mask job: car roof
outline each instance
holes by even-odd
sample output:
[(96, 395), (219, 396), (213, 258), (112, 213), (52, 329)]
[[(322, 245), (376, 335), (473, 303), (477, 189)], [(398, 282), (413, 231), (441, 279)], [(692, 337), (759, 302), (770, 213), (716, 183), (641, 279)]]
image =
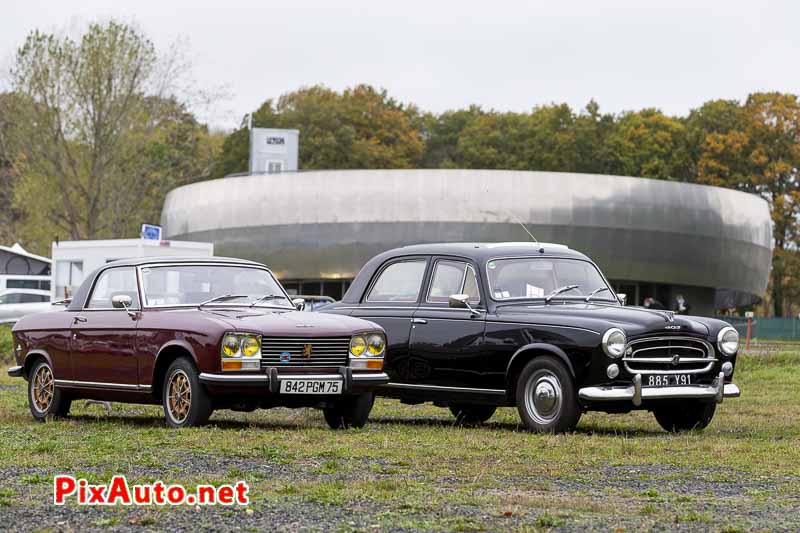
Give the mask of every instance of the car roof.
[(153, 264), (195, 263), (212, 263), (241, 264), (264, 267), (265, 265), (253, 261), (235, 258), (210, 256), (151, 256), (144, 257), (125, 259), (114, 261), (102, 266), (103, 269), (113, 266), (137, 266)]
[(15, 288), (6, 289), (0, 292), (0, 294), (8, 294), (12, 293), (17, 294), (21, 293), (28, 294), (44, 295), (49, 296), (51, 295), (51, 292), (46, 290), (33, 289)]
[(406, 246), (389, 250), (384, 254), (397, 256), (418, 254), (423, 255), (451, 255), (467, 257), (478, 261), (507, 256), (523, 256), (545, 254), (549, 256), (558, 256), (588, 259), (585, 255), (562, 244), (538, 242), (500, 242), (496, 243), (477, 242), (473, 243), (432, 243)]

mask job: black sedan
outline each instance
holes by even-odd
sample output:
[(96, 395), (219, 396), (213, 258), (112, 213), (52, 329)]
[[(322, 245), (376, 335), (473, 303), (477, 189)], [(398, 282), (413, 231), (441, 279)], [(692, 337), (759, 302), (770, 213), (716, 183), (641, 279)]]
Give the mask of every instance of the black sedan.
[(523, 422), (533, 431), (558, 432), (574, 429), (584, 411), (593, 410), (622, 413), (637, 409), (649, 409), (663, 428), (674, 431), (705, 428), (712, 420), (717, 404), (727, 397), (739, 396), (739, 388), (731, 382), (738, 349), (738, 333), (727, 323), (717, 320), (623, 306), (599, 268), (588, 257), (563, 245), (539, 243), (504, 243), (496, 244), (429, 244), (399, 248), (377, 255), (364, 266), (341, 301), (322, 311), (361, 317), (382, 325), (388, 336), (386, 367), (392, 381), (378, 392), (408, 403), (432, 402), (449, 408), (459, 420), (473, 423), (488, 420), (499, 406), (516, 406)]

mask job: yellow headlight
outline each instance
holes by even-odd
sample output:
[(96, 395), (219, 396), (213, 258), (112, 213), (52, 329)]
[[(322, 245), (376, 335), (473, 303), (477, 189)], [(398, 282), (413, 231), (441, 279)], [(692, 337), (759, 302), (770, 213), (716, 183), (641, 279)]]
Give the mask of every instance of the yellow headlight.
[(356, 336), (351, 339), (350, 346), (350, 352), (355, 356), (359, 356), (363, 355), (367, 347), (367, 344), (364, 338), (360, 336)]
[(371, 335), (368, 339), (368, 350), (371, 356), (376, 356), (382, 354), (385, 348), (385, 341), (382, 335)]
[(227, 357), (238, 357), (240, 354), (240, 340), (238, 336), (232, 334), (228, 334), (223, 338), (222, 347), (223, 354)]
[(260, 343), (258, 338), (253, 336), (246, 336), (242, 342), (242, 353), (247, 357), (252, 357), (258, 354), (260, 350)]

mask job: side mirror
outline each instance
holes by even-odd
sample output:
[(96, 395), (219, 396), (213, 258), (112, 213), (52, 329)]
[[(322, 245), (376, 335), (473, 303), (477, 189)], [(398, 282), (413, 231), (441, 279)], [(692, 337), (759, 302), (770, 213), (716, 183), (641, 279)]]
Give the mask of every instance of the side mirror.
[(624, 293), (617, 293), (617, 296), (619, 301), (622, 306), (625, 306), (626, 304), (626, 299), (627, 295)]
[(305, 307), (305, 299), (301, 298), (296, 298), (292, 300), (292, 302), (297, 310), (299, 311), (303, 311)]
[(468, 309), (470, 308), (469, 303), (469, 295), (463, 294), (454, 294), (449, 297), (449, 307), (453, 308)]
[(114, 295), (111, 299), (112, 307), (118, 309), (128, 309), (132, 304), (132, 298), (128, 295), (123, 294)]

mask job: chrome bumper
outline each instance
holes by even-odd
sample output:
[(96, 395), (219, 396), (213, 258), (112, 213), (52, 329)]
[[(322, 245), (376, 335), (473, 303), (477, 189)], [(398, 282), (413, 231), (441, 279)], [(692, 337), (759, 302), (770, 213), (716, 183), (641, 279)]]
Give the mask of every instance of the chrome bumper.
[(13, 377), (22, 377), (23, 375), (23, 367), (21, 366), (14, 366), (9, 368), (8, 368), (7, 372), (8, 376)]
[(631, 386), (587, 387), (579, 389), (578, 394), (581, 399), (591, 401), (630, 401), (635, 406), (640, 406), (644, 400), (676, 399), (704, 399), (713, 400), (720, 403), (727, 397), (740, 397), (740, 390), (736, 384), (724, 384), (724, 374), (720, 372), (711, 385), (696, 385), (669, 387), (651, 388), (642, 387), (642, 379), (641, 374), (635, 374)]
[(280, 381), (292, 379), (307, 379), (343, 382), (343, 392), (350, 392), (354, 387), (361, 388), (384, 385), (389, 382), (389, 376), (384, 372), (354, 372), (349, 368), (342, 368), (339, 373), (307, 373), (285, 374), (278, 373), (276, 369), (271, 369), (267, 374), (232, 374), (202, 373), (198, 376), (201, 382), (209, 385), (236, 386), (256, 386), (276, 394), (280, 389)]

